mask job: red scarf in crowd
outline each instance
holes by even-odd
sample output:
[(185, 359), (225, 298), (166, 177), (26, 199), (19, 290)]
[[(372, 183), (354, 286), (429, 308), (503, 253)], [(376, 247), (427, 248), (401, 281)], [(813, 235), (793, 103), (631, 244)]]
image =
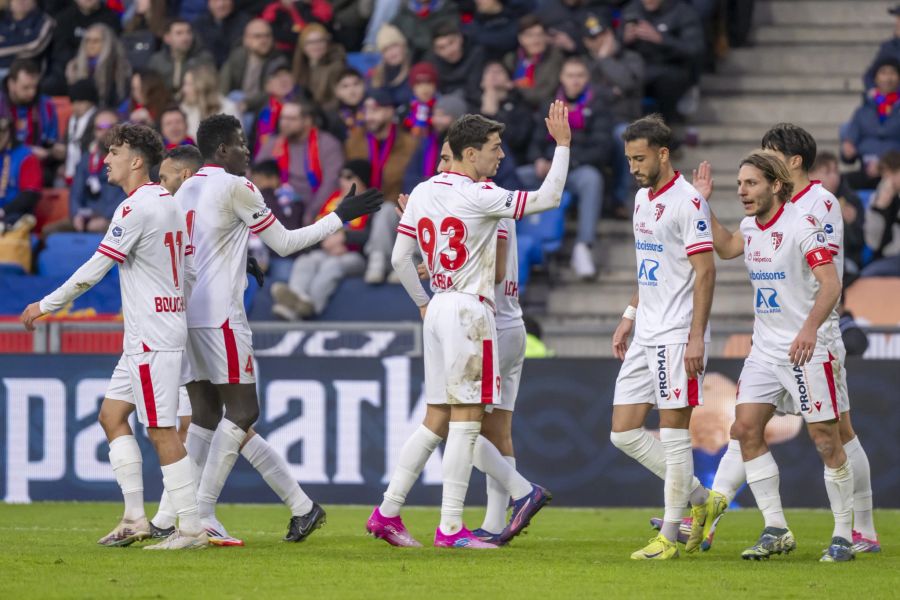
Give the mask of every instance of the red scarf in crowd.
[(897, 91), (891, 92), (887, 94), (882, 94), (876, 90), (875, 93), (874, 100), (876, 104), (879, 120), (882, 123), (888, 118), (893, 111), (894, 106), (900, 98)]
[[(323, 176), (320, 155), (317, 128), (311, 128), (307, 138), (304, 160), (304, 169), (312, 192), (316, 193), (322, 184)], [(283, 136), (276, 145), (273, 154), (280, 171), (282, 183), (288, 183), (290, 176), (290, 145), (288, 139)]]
[(391, 123), (388, 137), (380, 144), (373, 134), (367, 132), (366, 135), (369, 152), (369, 159), (371, 166), (371, 187), (381, 189), (383, 180), (383, 172), (392, 150), (396, 137), (396, 125)]
[(542, 55), (538, 55), (533, 58), (529, 58), (525, 55), (524, 50), (519, 49), (517, 53), (517, 61), (513, 79), (515, 84), (519, 88), (533, 88), (535, 84), (535, 74), (536, 68), (542, 59)]
[(565, 102), (568, 106), (568, 119), (570, 127), (577, 130), (583, 129), (586, 124), (586, 109), (593, 99), (594, 95), (590, 86), (587, 86), (583, 92), (573, 101), (569, 101), (561, 87), (557, 94), (556, 98)]

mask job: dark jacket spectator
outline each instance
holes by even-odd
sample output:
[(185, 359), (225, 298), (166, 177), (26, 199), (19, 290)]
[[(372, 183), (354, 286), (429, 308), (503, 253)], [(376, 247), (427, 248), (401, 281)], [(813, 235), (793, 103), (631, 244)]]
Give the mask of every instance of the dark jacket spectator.
[(20, 0), (16, 2), (10, 2), (9, 8), (0, 13), (0, 72), (5, 75), (13, 60), (17, 58), (32, 59), (41, 62), (46, 58), (45, 54), (49, 48), (55, 26), (55, 21), (37, 6), (37, 0)]
[(876, 87), (869, 91), (864, 98), (862, 106), (858, 107), (844, 131), (841, 150), (842, 158), (851, 163), (861, 158), (863, 172), (868, 178), (877, 179), (878, 158), (890, 150), (900, 150), (900, 63), (894, 59), (887, 58), (880, 62), (876, 71), (875, 81)]
[(304, 225), (304, 205), (300, 196), (291, 186), (283, 183), (281, 170), (276, 160), (268, 159), (253, 164), (251, 171), (251, 180), (260, 191), (267, 206), (281, 223), (289, 230), (300, 228)]
[(14, 140), (18, 143), (30, 148), (35, 156), (43, 162), (52, 153), (56, 154), (56, 159), (61, 160), (64, 155), (56, 109), (50, 97), (38, 93), (40, 70), (35, 62), (25, 59), (14, 61), (0, 93), (0, 115), (10, 119)]
[(295, 1), (287, 4), (282, 0), (276, 0), (266, 5), (260, 16), (271, 25), (277, 49), (287, 56), (293, 56), (298, 40), (298, 33), (302, 33), (307, 25), (313, 23), (327, 24), (331, 22), (333, 15), (332, 5), (326, 0)]
[(864, 228), (866, 244), (873, 250), (875, 260), (865, 267), (861, 273), (861, 277), (871, 277), (900, 276), (900, 194), (900, 152), (894, 150), (885, 154), (881, 160), (882, 179), (868, 206), (865, 217)]
[(323, 113), (324, 128), (343, 143), (354, 129), (360, 129), (364, 127), (363, 101), (365, 97), (365, 82), (361, 74), (354, 69), (347, 67), (338, 77), (333, 93), (335, 100), (331, 107)]
[(546, 29), (536, 17), (530, 15), (521, 18), (518, 23), (518, 49), (507, 55), (504, 64), (513, 74), (513, 81), (522, 96), (532, 109), (537, 109), (552, 96), (558, 84), (560, 72), (564, 58), (559, 50), (548, 44)]
[(384, 24), (378, 32), (376, 38), (376, 46), (383, 59), (367, 74), (369, 84), (372, 89), (386, 89), (390, 94), (394, 105), (399, 106), (405, 105), (411, 99), (411, 90), (408, 83), (409, 70), (411, 66), (411, 51), (408, 47), (406, 39), (398, 28), (390, 24)]
[(330, 3), (333, 11), (332, 28), (335, 41), (341, 45), (349, 52), (355, 52), (360, 50), (367, 26), (372, 13), (374, 3), (360, 2), (356, 0), (332, 0)]
[(581, 38), (590, 65), (593, 85), (606, 91), (610, 98), (615, 121), (619, 123), (632, 121), (640, 117), (642, 113), (644, 62), (641, 56), (637, 52), (623, 48), (614, 31), (610, 20), (601, 12), (585, 13)]
[(37, 203), (43, 186), (41, 165), (28, 146), (19, 144), (13, 136), (11, 120), (5, 116), (0, 116), (0, 175), (0, 181), (5, 182), (0, 192), (0, 221), (12, 226), (23, 215), (32, 214)]
[(431, 52), (425, 60), (435, 65), (438, 75), (438, 89), (441, 94), (459, 94), (469, 102), (476, 102), (480, 94), (479, 87), (483, 67), (484, 55), (480, 48), (472, 42), (464, 38), (456, 25), (443, 25), (435, 31)]
[(275, 49), (269, 25), (260, 18), (249, 22), (244, 32), (244, 41), (242, 46), (234, 49), (219, 73), (220, 89), (225, 96), (232, 92), (239, 91), (248, 110), (255, 112), (261, 108), (265, 102), (267, 95), (265, 91), (266, 75), (274, 72), (275, 68), (288, 64), (287, 59)]
[(518, 45), (517, 36), (518, 29), (517, 20), (521, 15), (519, 11), (500, 0), (486, 0), (476, 4), (476, 9), (470, 21), (462, 25), (462, 31), (466, 38), (484, 50), (484, 60), (500, 60), (510, 52), (514, 51)]
[(98, 23), (106, 25), (118, 34), (121, 30), (121, 23), (119, 15), (98, 0), (77, 0), (66, 9), (54, 14), (57, 24), (53, 37), (49, 70), (42, 81), (43, 91), (49, 95), (65, 95), (67, 82), (65, 72), (67, 65), (76, 55), (86, 32), (90, 26)]
[(858, 276), (862, 261), (862, 255), (865, 244), (864, 229), (864, 221), (865, 209), (858, 195), (854, 192), (840, 172), (840, 163), (837, 155), (827, 151), (823, 151), (818, 153), (809, 174), (810, 180), (819, 180), (823, 186), (837, 198), (840, 203), (844, 228), (843, 235), (843, 247), (845, 259), (843, 284), (845, 288)]
[(510, 151), (514, 163), (521, 164), (527, 160), (527, 154), (532, 132), (522, 123), (531, 123), (533, 115), (518, 89), (513, 85), (510, 74), (502, 63), (494, 61), (486, 64), (482, 74), (480, 103), (478, 107), (478, 113), (507, 125), (502, 138)]
[(448, 0), (404, 0), (392, 22), (403, 34), (408, 41), (409, 47), (412, 52), (412, 59), (416, 61), (425, 55), (431, 48), (435, 31), (442, 25), (450, 24), (459, 26), (459, 15), (455, 3)]
[(537, 15), (546, 28), (550, 37), (551, 44), (566, 54), (582, 53), (583, 49), (581, 42), (581, 25), (584, 20), (584, 13), (587, 8), (592, 8), (596, 11), (598, 7), (592, 6), (599, 2), (582, 0), (542, 0)]
[(245, 27), (250, 20), (248, 15), (235, 9), (233, 0), (227, 0), (223, 2), (209, 2), (209, 10), (194, 21), (193, 25), (195, 33), (205, 48), (211, 52), (217, 66), (222, 66), (229, 57), (231, 51), (239, 46), (242, 42)]
[(447, 131), (453, 122), (468, 112), (468, 107), (465, 101), (457, 96), (450, 95), (440, 98), (435, 104), (432, 119), (433, 132), (421, 138), (407, 166), (403, 181), (403, 192), (409, 194), (415, 186), (435, 174), (440, 160), (440, 151)]
[(342, 47), (332, 42), (330, 34), (322, 24), (313, 23), (306, 26), (301, 33), (293, 60), (293, 72), (296, 83), (303, 88), (317, 104), (326, 105), (333, 101), (333, 89), (338, 77), (345, 67), (345, 52)]
[(127, 196), (120, 187), (109, 183), (106, 170), (103, 166), (106, 150), (96, 140), (83, 156), (76, 171), (71, 188), (70, 199), (70, 218), (74, 221), (84, 219), (85, 223), (80, 229), (76, 227), (76, 231), (85, 231), (104, 232), (118, 206)]
[(894, 34), (891, 38), (882, 43), (876, 56), (864, 75), (863, 80), (867, 90), (875, 86), (875, 76), (878, 66), (883, 60), (889, 58), (900, 62), (900, 7), (894, 6), (887, 12), (894, 16), (895, 21), (894, 28)]
[(64, 173), (66, 185), (70, 185), (82, 156), (93, 139), (93, 128), (98, 109), (98, 95), (94, 84), (89, 78), (74, 83), (70, 87), (69, 95), (72, 105), (72, 112), (67, 124), (67, 131), (65, 136), (66, 150)]
[(184, 74), (189, 70), (202, 64), (214, 64), (213, 54), (203, 48), (195, 37), (190, 23), (182, 20), (172, 20), (169, 25), (163, 38), (163, 46), (151, 58), (148, 64), (148, 68), (158, 72), (164, 79), (171, 90), (175, 93), (181, 89)]

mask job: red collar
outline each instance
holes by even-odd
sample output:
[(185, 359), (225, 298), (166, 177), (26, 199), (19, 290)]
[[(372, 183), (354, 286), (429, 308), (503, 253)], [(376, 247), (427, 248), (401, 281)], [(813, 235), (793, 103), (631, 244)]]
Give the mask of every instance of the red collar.
[(651, 187), (648, 190), (648, 195), (650, 202), (657, 198), (663, 194), (671, 188), (679, 177), (680, 176), (680, 172), (676, 170), (673, 178), (660, 188), (658, 192), (654, 193)]
[(779, 209), (769, 222), (763, 225), (756, 218), (756, 225), (760, 230), (764, 231), (772, 226), (780, 217), (784, 211), (784, 208), (786, 204), (782, 203)]
[(153, 181), (149, 181), (134, 189), (131, 193), (129, 193), (127, 197), (129, 198), (134, 195), (137, 191), (143, 187), (150, 185), (156, 185)]
[(798, 192), (791, 198), (791, 202), (794, 203), (796, 202), (811, 189), (812, 186), (816, 184), (821, 183), (819, 180), (811, 180), (809, 184), (802, 190)]
[(445, 171), (441, 174), (448, 175), (454, 175), (462, 177), (468, 178), (472, 180), (470, 176), (461, 173), (450, 171)]
[(224, 167), (220, 165), (212, 163), (206, 163), (208, 164), (204, 164), (201, 168), (213, 168), (224, 169)]

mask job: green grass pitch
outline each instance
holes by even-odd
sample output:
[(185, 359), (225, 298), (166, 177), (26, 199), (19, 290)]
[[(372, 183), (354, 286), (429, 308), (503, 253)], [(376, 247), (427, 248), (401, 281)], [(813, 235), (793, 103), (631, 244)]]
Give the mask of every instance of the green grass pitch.
[[(878, 510), (875, 517), (884, 548), (881, 554), (859, 556), (853, 563), (823, 564), (816, 562), (831, 533), (831, 514), (823, 510), (791, 510), (786, 513), (799, 545), (796, 553), (758, 563), (741, 561), (739, 552), (756, 540), (763, 524), (757, 510), (734, 511), (723, 518), (713, 551), (665, 562), (634, 562), (628, 556), (652, 537), (647, 519), (655, 513), (647, 509), (544, 509), (528, 530), (509, 546), (495, 551), (438, 550), (429, 546), (438, 518), (438, 508), (407, 508), (403, 515), (409, 529), (427, 547), (413, 550), (393, 548), (364, 534), (364, 523), (371, 507), (326, 506), (329, 522), (301, 545), (280, 542), (289, 518), (281, 505), (221, 505), (217, 514), (233, 534), (244, 537), (245, 548), (212, 548), (200, 551), (143, 553), (138, 543), (128, 548), (102, 548), (95, 542), (118, 522), (120, 503), (37, 503), (30, 505), (0, 505), (0, 599), (29, 598), (244, 598), (257, 600), (273, 598), (319, 599), (324, 598), (557, 598), (725, 598), (860, 598), (871, 600), (900, 596), (900, 510)], [(481, 508), (467, 509), (467, 522), (474, 527), (480, 523)]]

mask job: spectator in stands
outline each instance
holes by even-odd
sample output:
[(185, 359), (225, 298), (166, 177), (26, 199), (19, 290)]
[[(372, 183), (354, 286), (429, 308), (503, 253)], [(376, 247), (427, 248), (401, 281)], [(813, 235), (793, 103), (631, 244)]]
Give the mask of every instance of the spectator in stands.
[(305, 1), (285, 0), (274, 0), (266, 5), (259, 16), (269, 23), (272, 27), (276, 48), (286, 56), (293, 56), (298, 42), (298, 34), (305, 30), (306, 26), (313, 23), (326, 24), (332, 22), (333, 12), (331, 4), (326, 0), (309, 0)]
[(403, 183), (403, 193), (409, 194), (416, 185), (433, 176), (436, 172), (440, 157), (440, 149), (447, 131), (453, 122), (468, 112), (465, 101), (454, 95), (442, 96), (435, 104), (431, 124), (431, 131), (421, 139), (406, 168)]
[(52, 182), (52, 168), (65, 158), (65, 145), (61, 142), (57, 113), (51, 98), (38, 92), (40, 77), (40, 69), (37, 63), (28, 59), (16, 59), (11, 65), (0, 99), (0, 114), (10, 117), (16, 142), (30, 149), (31, 153), (42, 165), (46, 172), (46, 178)]
[(403, 124), (412, 135), (419, 138), (429, 137), (432, 133), (432, 126), (431, 122), (435, 104), (438, 85), (438, 72), (430, 62), (421, 62), (413, 66), (410, 70), (409, 81), (413, 97), (407, 109)]
[(362, 104), (365, 97), (365, 82), (361, 74), (355, 69), (348, 67), (338, 76), (334, 89), (334, 101), (331, 107), (324, 112), (324, 128), (343, 143), (354, 129), (362, 129), (364, 125), (364, 116)]
[(484, 67), (481, 80), (481, 98), (478, 113), (504, 124), (506, 128), (502, 136), (504, 144), (509, 148), (508, 158), (502, 162), (507, 162), (510, 158), (519, 165), (526, 161), (531, 135), (529, 127), (522, 126), (523, 123), (531, 123), (532, 115), (520, 92), (513, 83), (509, 71), (500, 61), (490, 61)]
[(69, 199), (70, 219), (46, 226), (42, 232), (45, 238), (53, 233), (70, 231), (83, 232), (104, 232), (108, 227), (115, 210), (126, 196), (121, 188), (108, 182), (106, 169), (103, 162), (108, 150), (104, 141), (109, 130), (119, 123), (118, 115), (112, 110), (102, 110), (97, 113), (93, 124), (92, 139), (78, 166), (71, 186)]
[(37, 0), (10, 0), (8, 8), (0, 13), (0, 77), (5, 77), (14, 59), (31, 59), (41, 64), (45, 60), (55, 26), (55, 20), (37, 6)]
[(160, 117), (160, 132), (167, 150), (182, 145), (196, 145), (194, 140), (187, 133), (187, 121), (186, 116), (177, 105), (171, 105), (163, 110)]
[(93, 133), (92, 129), (98, 108), (98, 95), (93, 81), (89, 79), (83, 79), (72, 84), (69, 89), (69, 95), (72, 106), (72, 111), (67, 126), (64, 174), (65, 182), (67, 186), (71, 184), (83, 153), (93, 139)]
[(518, 50), (506, 56), (505, 65), (513, 74), (513, 81), (532, 110), (536, 110), (552, 97), (558, 85), (558, 78), (564, 57), (558, 49), (549, 45), (547, 33), (542, 23), (534, 15), (527, 15), (518, 20)]
[[(295, 260), (287, 283), (274, 283), (271, 288), (274, 302), (272, 314), (289, 321), (320, 315), (342, 279), (361, 275), (365, 268), (365, 260), (362, 254), (362, 249), (368, 239), (369, 214), (346, 224), (344, 228), (325, 238), (317, 249), (302, 254)], [(331, 196), (317, 218), (323, 217), (333, 210), (355, 184), (357, 193), (368, 190), (371, 167), (365, 160), (353, 160), (346, 163), (340, 173), (340, 186)]]
[(883, 59), (876, 65), (875, 86), (865, 97), (861, 106), (856, 109), (850, 121), (842, 130), (841, 156), (847, 162), (861, 161), (861, 170), (848, 176), (851, 184), (856, 189), (870, 189), (876, 186), (879, 175), (879, 157), (891, 150), (900, 150), (900, 70), (900, 60), (888, 57)]
[(290, 69), (286, 63), (273, 63), (271, 71), (265, 78), (265, 91), (268, 95), (266, 103), (260, 110), (255, 118), (251, 132), (252, 150), (255, 157), (257, 156), (261, 147), (272, 137), (277, 133), (279, 125), (279, 119), (283, 104), (288, 100), (297, 96), (297, 87)]
[(900, 62), (900, 2), (892, 7), (887, 12), (894, 16), (894, 35), (889, 39), (882, 43), (876, 56), (872, 63), (865, 73), (863, 79), (866, 90), (870, 90), (876, 86), (875, 77), (878, 67), (884, 60), (890, 58)]
[(333, 89), (339, 75), (346, 67), (345, 61), (346, 53), (342, 47), (332, 42), (331, 37), (326, 28), (318, 23), (311, 23), (306, 26), (300, 34), (298, 43), (293, 59), (293, 72), (296, 83), (306, 90), (308, 96), (321, 105), (329, 104), (333, 99)]
[(900, 151), (890, 150), (881, 159), (882, 179), (867, 208), (864, 221), (864, 227), (866, 244), (874, 251), (874, 260), (861, 270), (860, 277), (900, 277), (900, 194)]
[[(277, 162), (271, 158), (252, 164), (250, 178), (259, 190), (266, 205), (280, 222), (287, 228), (295, 229), (304, 226), (304, 204), (298, 193), (287, 183), (282, 183), (282, 172)], [(283, 257), (269, 251), (264, 245), (254, 243), (259, 240), (251, 239), (250, 255), (256, 258), (271, 282), (284, 282), (288, 280), (295, 259), (301, 254), (297, 253)]]
[(155, 71), (135, 72), (131, 78), (131, 96), (119, 106), (119, 113), (122, 120), (156, 127), (162, 114), (163, 110), (174, 103), (173, 97), (163, 77)]
[[(236, 10), (234, 0), (208, 0), (208, 11), (193, 22), (194, 30), (204, 47), (211, 52), (217, 66), (221, 67), (229, 57), (232, 51), (240, 46), (246, 26), (250, 20), (249, 16), (243, 12)], [(271, 44), (271, 29), (269, 29), (269, 41)]]
[(165, 34), (168, 22), (167, 13), (167, 0), (140, 0), (133, 3), (131, 12), (127, 10), (123, 16), (122, 34), (119, 38), (122, 44), (129, 63), (134, 71), (148, 68), (150, 60), (155, 52), (159, 49), (159, 43)]
[(0, 118), (0, 223), (10, 226), (15, 224), (22, 216), (32, 214), (39, 199), (43, 185), (40, 161), (33, 155), (29, 146), (19, 143), (14, 134), (12, 120), (3, 114)]
[(659, 111), (669, 124), (683, 120), (677, 109), (678, 101), (697, 83), (701, 58), (705, 48), (703, 27), (695, 8), (681, 0), (633, 0), (622, 11), (623, 28), (622, 39), (625, 47), (636, 51), (643, 57), (645, 64), (644, 82), (646, 95), (652, 97), (658, 105)]
[(213, 64), (213, 57), (209, 52), (201, 47), (195, 38), (191, 24), (183, 19), (172, 19), (168, 25), (163, 40), (163, 47), (151, 57), (148, 67), (161, 75), (173, 93), (181, 89), (185, 73), (192, 68), (201, 64)]
[(187, 118), (189, 136), (196, 139), (197, 130), (201, 121), (209, 116), (222, 113), (241, 118), (240, 112), (236, 104), (220, 93), (218, 74), (213, 65), (201, 64), (186, 71), (183, 78), (180, 96), (181, 101), (180, 106)]
[(628, 163), (624, 155), (624, 143), (621, 136), (628, 124), (642, 115), (644, 64), (642, 57), (635, 51), (623, 48), (612, 27), (612, 23), (604, 11), (585, 12), (581, 38), (591, 70), (592, 82), (596, 88), (610, 99), (610, 107), (613, 113), (615, 150), (612, 158), (615, 174), (615, 184), (613, 192), (616, 216), (622, 218), (630, 216), (624, 206), (630, 196), (633, 182)]
[(364, 103), (365, 132), (352, 132), (345, 145), (345, 152), (348, 160), (360, 159), (368, 161), (371, 165), (370, 185), (381, 190), (388, 201), (380, 211), (373, 216), (370, 236), (365, 248), (368, 261), (365, 277), (366, 282), (374, 284), (383, 283), (388, 272), (389, 258), (393, 248), (396, 226), (399, 221), (393, 203), (401, 192), (405, 171), (417, 144), (415, 138), (396, 124), (396, 109), (388, 92), (377, 89), (371, 91)]
[(129, 80), (131, 69), (121, 43), (116, 39), (114, 30), (102, 23), (90, 26), (85, 34), (75, 57), (70, 60), (65, 69), (65, 77), (68, 84), (87, 78), (93, 79), (97, 88), (101, 106), (115, 107), (127, 97)]
[[(265, 90), (266, 75), (271, 74), (276, 66), (288, 64), (287, 60), (274, 46), (271, 28), (267, 22), (261, 19), (254, 19), (248, 23), (243, 33), (243, 41), (241, 46), (234, 49), (221, 69), (219, 79), (221, 92), (237, 102), (240, 109), (255, 113), (260, 110), (265, 103), (268, 95)], [(211, 2), (220, 1), (230, 2), (232, 0), (211, 0)]]
[(332, 28), (335, 41), (345, 48), (349, 52), (356, 52), (360, 50), (373, 7), (376, 2), (360, 2), (356, 0), (334, 0), (330, 2), (333, 12)]
[(448, 0), (404, 0), (391, 23), (398, 28), (407, 40), (411, 51), (413, 60), (418, 60), (431, 50), (435, 32), (441, 25), (449, 25), (458, 26), (459, 20), (459, 14), (455, 3)]
[(330, 134), (317, 128), (314, 121), (315, 108), (306, 100), (295, 101), (286, 101), (281, 109), (278, 121), (278, 135), (270, 138), (263, 144), (258, 155), (258, 160), (275, 159), (280, 169), (281, 182), (289, 184), (304, 202), (307, 222), (311, 221), (337, 186), (340, 169), (344, 162), (343, 152), (340, 142)]
[(440, 94), (459, 94), (471, 103), (477, 102), (480, 92), (479, 87), (484, 58), (482, 50), (463, 37), (457, 25), (444, 24), (436, 28), (432, 45), (432, 51), (425, 59), (437, 67)]
[[(117, 33), (121, 30), (121, 22), (118, 14), (99, 0), (76, 0), (69, 7), (53, 15), (57, 23), (51, 47), (50, 69), (42, 81), (42, 90), (50, 96), (65, 95), (67, 86), (66, 69), (68, 64), (78, 53), (83, 38), (92, 25), (103, 24)], [(98, 85), (102, 102), (104, 90)]]
[(500, 0), (475, 0), (475, 11), (472, 16), (472, 20), (462, 25), (462, 33), (474, 44), (483, 49), (485, 60), (500, 60), (509, 53), (515, 51), (518, 44), (517, 37), (517, 20), (521, 15), (521, 6), (512, 6), (523, 2), (504, 2)]
[(580, 24), (586, 19), (584, 13), (588, 4), (598, 4), (594, 2), (587, 2), (583, 0), (543, 0), (537, 13), (538, 17), (547, 29), (551, 44), (567, 55), (575, 53), (582, 53)]
[[(593, 277), (596, 273), (591, 250), (596, 234), (596, 229), (604, 196), (604, 181), (602, 170), (610, 165), (614, 146), (612, 135), (612, 122), (610, 110), (603, 97), (596, 92), (591, 85), (588, 65), (584, 57), (574, 56), (565, 60), (559, 77), (560, 85), (555, 98), (566, 101), (569, 111), (569, 122), (572, 129), (571, 153), (566, 187), (576, 198), (578, 209), (578, 224), (577, 241), (573, 251), (571, 265), (577, 276), (584, 279)], [(555, 146), (542, 123), (536, 119), (529, 154), (532, 164), (518, 168), (518, 175), (527, 189), (536, 189), (548, 173)]]
[(381, 61), (374, 67), (369, 75), (369, 86), (374, 89), (383, 88), (389, 92), (393, 103), (397, 106), (401, 106), (407, 103), (412, 95), (408, 83), (408, 75), (411, 64), (411, 52), (407, 45), (407, 40), (398, 28), (390, 24), (385, 24), (379, 31), (376, 38), (377, 51), (381, 54)]
[(857, 278), (862, 264), (862, 256), (865, 243), (863, 222), (865, 209), (858, 195), (854, 192), (840, 173), (839, 160), (836, 154), (826, 151), (818, 153), (809, 174), (811, 180), (819, 180), (825, 188), (835, 196), (840, 203), (844, 226), (843, 239), (843, 246), (845, 258), (843, 284), (845, 288)]

